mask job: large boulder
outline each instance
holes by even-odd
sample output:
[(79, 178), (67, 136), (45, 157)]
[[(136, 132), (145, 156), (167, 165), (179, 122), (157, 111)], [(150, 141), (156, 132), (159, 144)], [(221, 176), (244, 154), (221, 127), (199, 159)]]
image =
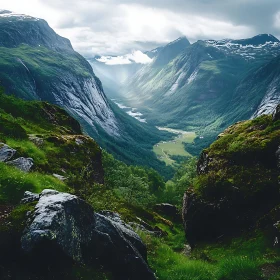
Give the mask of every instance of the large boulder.
[(3, 143), (0, 143), (0, 162), (5, 162), (9, 160), (15, 155), (16, 151), (16, 150), (13, 149), (7, 145)]
[[(92, 207), (84, 201), (73, 195), (52, 190), (45, 190), (40, 194), (38, 202), (33, 213), (29, 214), (26, 228), (21, 240), (22, 248), (29, 256), (32, 255), (37, 259), (48, 253), (51, 256), (64, 256), (76, 262), (88, 265), (93, 265), (100, 264), (110, 270), (114, 275), (115, 279), (119, 279), (123, 280), (128, 279), (156, 279), (146, 262), (146, 248), (137, 234), (133, 231), (131, 227), (125, 224), (117, 214), (110, 212), (95, 213)], [(30, 197), (29, 193), (26, 197)]]
[(259, 220), (266, 215), (275, 207), (279, 205), (280, 197), (279, 189), (280, 185), (279, 179), (280, 155), (280, 124), (273, 121), (271, 116), (262, 116), (256, 119), (237, 123), (224, 131), (223, 136), (218, 139), (208, 148), (203, 151), (197, 163), (197, 177), (193, 186), (189, 186), (183, 200), (183, 219), (187, 239), (192, 246), (200, 242), (211, 241), (215, 242), (222, 237), (232, 236), (250, 228), (255, 228)]
[(21, 157), (14, 160), (6, 162), (7, 164), (15, 167), (24, 172), (29, 172), (30, 170), (34, 164), (33, 159), (31, 158), (27, 158)]
[(156, 204), (154, 207), (155, 210), (160, 213), (166, 216), (173, 218), (174, 220), (178, 220), (180, 217), (178, 208), (174, 205), (167, 203), (159, 203), (161, 204)]

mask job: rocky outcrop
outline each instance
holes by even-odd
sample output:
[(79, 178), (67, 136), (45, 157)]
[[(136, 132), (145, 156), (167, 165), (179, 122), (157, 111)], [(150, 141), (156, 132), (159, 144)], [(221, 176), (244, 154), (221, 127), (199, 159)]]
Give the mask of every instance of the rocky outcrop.
[(42, 146), (44, 143), (44, 139), (41, 138), (33, 135), (29, 135), (29, 137), (28, 137), (30, 141), (34, 143), (37, 147), (42, 147)]
[(275, 109), (272, 115), (273, 119), (273, 121), (275, 121), (280, 120), (280, 103)]
[(200, 156), (198, 161), (197, 168), (197, 173), (200, 174), (206, 173), (208, 170), (208, 166), (211, 161), (211, 159), (207, 153), (203, 151)]
[[(126, 280), (127, 279), (156, 279), (146, 262), (146, 249), (139, 236), (133, 231), (131, 227), (125, 224), (117, 214), (110, 212), (95, 213), (91, 206), (84, 201), (73, 195), (52, 190), (45, 190), (39, 195), (39, 200), (33, 213), (29, 215), (27, 225), (21, 240), (22, 247), (26, 254), (38, 258), (42, 252), (51, 251), (50, 255), (64, 255), (76, 262), (91, 265), (100, 264), (111, 270), (116, 279)], [(26, 197), (31, 197), (29, 192)]]
[[(183, 221), (187, 239), (191, 246), (193, 246), (202, 241), (217, 241), (222, 237), (226, 237), (256, 227), (259, 220), (270, 212), (273, 208), (279, 204), (280, 198), (279, 192), (280, 140), (280, 125), (270, 116), (265, 115), (256, 119), (237, 123), (225, 130), (222, 137), (217, 140), (208, 148), (203, 151), (197, 163), (197, 177), (195, 182), (195, 186), (189, 186), (184, 196), (183, 203)], [(277, 221), (266, 223), (271, 225)]]
[(27, 158), (21, 157), (14, 160), (6, 162), (7, 164), (15, 167), (19, 169), (24, 172), (29, 172), (32, 167), (34, 164), (33, 159), (31, 158)]
[(36, 194), (29, 191), (26, 191), (24, 194), (24, 196), (21, 201), (20, 203), (23, 204), (25, 204), (37, 201), (39, 200), (39, 194)]
[(162, 214), (172, 218), (175, 220), (177, 220), (180, 215), (179, 216), (179, 211), (177, 207), (174, 205), (167, 203), (163, 203), (159, 204), (156, 204), (154, 208), (156, 211)]
[(16, 150), (13, 149), (7, 145), (3, 143), (0, 143), (0, 162), (5, 162), (9, 160), (15, 155), (16, 151)]

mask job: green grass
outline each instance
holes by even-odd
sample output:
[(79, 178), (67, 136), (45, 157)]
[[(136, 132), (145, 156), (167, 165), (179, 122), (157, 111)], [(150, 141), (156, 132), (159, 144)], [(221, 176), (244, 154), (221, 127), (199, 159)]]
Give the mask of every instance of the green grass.
[[(243, 236), (234, 239), (213, 244), (201, 244), (193, 250), (190, 256), (186, 256), (182, 254), (182, 250), (177, 250), (172, 246), (175, 245), (171, 242), (172, 235), (162, 238), (157, 238), (142, 232), (138, 232), (147, 246), (148, 250), (148, 260), (150, 265), (155, 272), (159, 280), (184, 280), (188, 279), (205, 280), (260, 280), (264, 279), (275, 280), (279, 275), (279, 263), (280, 258), (278, 249), (272, 247), (266, 238), (260, 231), (249, 235), (244, 234)], [(261, 269), (266, 266), (271, 266), (275, 267), (275, 271), (270, 274), (264, 274)]]
[(177, 130), (168, 128), (158, 128), (161, 130), (165, 130), (167, 131), (179, 135), (170, 141), (164, 141), (157, 144), (152, 148), (154, 152), (160, 160), (164, 161), (167, 165), (176, 166), (179, 164), (172, 157), (176, 156), (185, 157), (190, 157), (191, 155), (187, 150), (186, 152), (185, 147), (184, 143), (192, 143), (196, 137), (196, 136), (195, 132), (186, 132), (181, 130)]
[(194, 280), (192, 279), (201, 280), (214, 280), (214, 269), (213, 265), (207, 263), (207, 262), (199, 260), (191, 260), (187, 257), (179, 253), (173, 251), (163, 240), (147, 235), (140, 233), (141, 238), (142, 238), (148, 247), (148, 261), (152, 268), (155, 272), (159, 280)]
[(21, 171), (13, 167), (8, 166), (4, 163), (0, 163), (0, 203), (18, 203), (21, 198), (22, 198), (25, 191), (31, 191), (36, 193), (40, 193), (43, 189), (55, 189), (61, 191), (69, 191), (69, 188), (65, 184), (54, 177), (53, 176), (41, 174), (37, 172), (27, 173)]
[(260, 268), (259, 269), (260, 264), (258, 261), (246, 256), (242, 256), (240, 257), (230, 257), (220, 261), (219, 266), (219, 268), (217, 276), (218, 279), (233, 280), (255, 280), (262, 279)]

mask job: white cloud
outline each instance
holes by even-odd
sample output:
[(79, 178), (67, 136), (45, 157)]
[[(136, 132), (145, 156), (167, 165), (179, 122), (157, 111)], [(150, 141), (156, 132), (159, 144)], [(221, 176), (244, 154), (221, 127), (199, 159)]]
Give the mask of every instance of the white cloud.
[[(185, 0), (163, 1), (153, 0), (98, 0), (81, 0), (77, 1), (71, 0), (0, 0), (0, 8), (46, 19), (50, 25), (59, 34), (70, 39), (75, 49), (90, 58), (96, 54), (113, 55), (117, 56), (124, 53), (129, 53), (133, 50), (146, 50), (142, 45), (164, 44), (184, 35), (192, 42), (201, 39), (242, 38), (253, 36), (259, 33), (274, 33), (275, 28), (280, 26), (280, 17), (278, 13), (274, 18), (274, 23), (272, 22), (273, 14), (268, 14), (269, 10), (264, 10), (262, 5), (270, 9), (269, 1), (273, 4), (278, 11), (276, 6), (280, 1), (276, 0), (267, 0), (263, 3), (253, 0), (219, 1), (211, 1), (199, 0), (195, 1)], [(271, 27), (267, 24), (264, 31), (259, 29), (254, 23), (259, 22), (265, 17), (271, 19)], [(257, 13), (262, 13), (264, 17), (259, 17)]]
[(280, 29), (280, 11), (279, 11), (275, 14), (274, 19), (274, 24), (275, 28)]
[(101, 58), (97, 59), (100, 62), (102, 62), (108, 65), (112, 65), (129, 64), (135, 63), (142, 64), (147, 64), (152, 62), (152, 59), (142, 52), (138, 50), (126, 55), (122, 56), (102, 56)]

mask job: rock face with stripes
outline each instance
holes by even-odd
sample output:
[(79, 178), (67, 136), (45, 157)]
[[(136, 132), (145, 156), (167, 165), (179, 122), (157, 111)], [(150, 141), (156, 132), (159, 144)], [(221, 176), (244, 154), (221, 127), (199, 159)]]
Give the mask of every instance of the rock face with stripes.
[(21, 98), (41, 100), (47, 101), (65, 108), (70, 114), (78, 119), (84, 127), (90, 127), (95, 130), (102, 129), (111, 136), (116, 137), (120, 136), (120, 131), (118, 122), (109, 104), (105, 95), (100, 81), (95, 75), (90, 65), (81, 55), (74, 51), (69, 40), (58, 35), (49, 26), (45, 20), (1, 10), (0, 13), (0, 56), (5, 58), (0, 64), (0, 76), (1, 82), (8, 92), (15, 94)]

